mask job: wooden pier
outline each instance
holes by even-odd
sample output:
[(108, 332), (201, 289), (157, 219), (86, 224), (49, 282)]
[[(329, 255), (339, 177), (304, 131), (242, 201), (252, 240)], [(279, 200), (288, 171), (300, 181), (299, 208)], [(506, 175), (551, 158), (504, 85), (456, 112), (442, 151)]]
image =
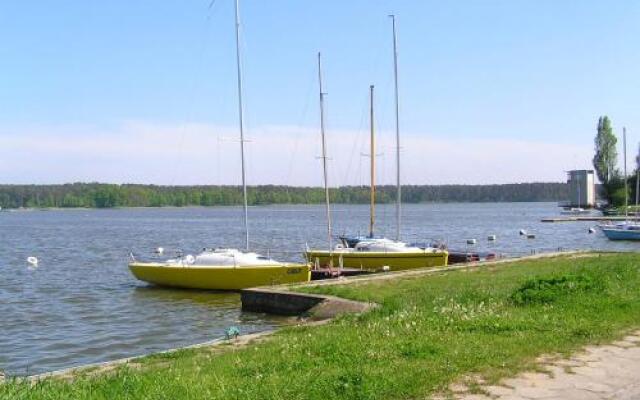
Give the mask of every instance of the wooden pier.
[(550, 217), (542, 218), (540, 222), (548, 222), (552, 223), (559, 222), (595, 222), (618, 221), (624, 221), (628, 219), (628, 217), (622, 216), (559, 216), (557, 217)]
[(372, 272), (367, 270), (359, 269), (345, 268), (341, 269), (335, 268), (321, 268), (319, 269), (312, 269), (311, 273), (312, 275), (312, 280), (320, 280), (336, 278), (341, 277), (345, 277), (362, 275), (371, 274)]

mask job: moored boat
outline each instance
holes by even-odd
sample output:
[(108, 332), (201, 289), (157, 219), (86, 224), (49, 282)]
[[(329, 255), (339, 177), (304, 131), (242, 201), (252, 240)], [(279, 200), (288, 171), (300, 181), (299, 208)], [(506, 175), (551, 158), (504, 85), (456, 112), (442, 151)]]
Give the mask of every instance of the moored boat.
[(400, 144), (397, 67), (397, 45), (395, 25), (395, 17), (391, 15), (393, 26), (394, 69), (395, 93), (396, 129), (396, 187), (397, 191), (396, 200), (396, 240), (374, 237), (375, 213), (375, 161), (376, 155), (374, 117), (374, 86), (370, 85), (370, 152), (369, 156), (371, 161), (370, 172), (370, 218), (369, 233), (368, 237), (354, 236), (340, 236), (341, 242), (334, 249), (332, 245), (331, 220), (327, 177), (325, 132), (324, 131), (324, 114), (321, 70), (319, 65), (320, 99), (320, 113), (324, 176), (328, 242), (328, 248), (324, 250), (308, 249), (305, 253), (306, 260), (318, 267), (331, 267), (353, 268), (371, 271), (385, 271), (440, 266), (446, 266), (448, 261), (448, 252), (444, 249), (427, 246), (423, 248), (408, 245), (400, 240), (401, 212), (400, 155)]
[(446, 266), (448, 259), (448, 251), (430, 247), (424, 248), (410, 246), (403, 242), (382, 238), (371, 238), (358, 241), (353, 248), (340, 245), (331, 250), (306, 250), (305, 255), (308, 262), (321, 266), (326, 265), (332, 265), (337, 267), (361, 269), (375, 272), (380, 271), (391, 271), (440, 266)]
[(628, 221), (616, 224), (604, 225), (600, 225), (601, 229), (607, 238), (611, 240), (640, 240), (640, 223), (636, 222)]
[(258, 254), (249, 252), (243, 252), (236, 249), (205, 249), (195, 256), (189, 255), (167, 260), (163, 262), (142, 262), (134, 261), (129, 264), (129, 268), (137, 279), (161, 286), (198, 289), (237, 290), (250, 287), (303, 282), (310, 280), (310, 266), (301, 264), (286, 264)]
[(242, 88), (242, 76), (240, 59), (239, 36), (239, 6), (236, 0), (235, 5), (238, 104), (242, 177), (244, 222), (246, 251), (242, 251), (235, 249), (206, 249), (194, 256), (190, 255), (182, 256), (160, 262), (143, 262), (133, 259), (129, 265), (129, 269), (137, 279), (153, 284), (163, 286), (196, 289), (229, 290), (237, 290), (252, 287), (279, 284), (305, 282), (311, 279), (310, 266), (305, 264), (289, 264), (276, 261), (268, 257), (262, 256), (249, 250), (248, 210), (244, 155), (244, 146)]

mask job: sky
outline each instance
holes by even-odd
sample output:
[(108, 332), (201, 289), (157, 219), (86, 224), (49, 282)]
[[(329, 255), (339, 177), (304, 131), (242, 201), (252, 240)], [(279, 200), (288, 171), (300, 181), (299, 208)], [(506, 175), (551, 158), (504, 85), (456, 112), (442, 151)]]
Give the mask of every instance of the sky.
[[(240, 3), (246, 116), (248, 184), (322, 185), (316, 52), (323, 52), (330, 185), (364, 184), (368, 182), (368, 85), (375, 85), (375, 121), (379, 154), (377, 166), (379, 183), (394, 183), (395, 163), (392, 43), (390, 13), (396, 14), (398, 31), (402, 180), (408, 184), (468, 184), (564, 181), (568, 169), (590, 168), (597, 117), (608, 114), (621, 141), (622, 126), (627, 126), (630, 169), (640, 140), (640, 114), (636, 113), (640, 86), (640, 3), (636, 1), (468, 0), (452, 1), (366, 0), (338, 1), (244, 0)], [(240, 181), (233, 0), (96, 1), (0, 1), (0, 183), (59, 183), (80, 181), (169, 184), (236, 184)]]

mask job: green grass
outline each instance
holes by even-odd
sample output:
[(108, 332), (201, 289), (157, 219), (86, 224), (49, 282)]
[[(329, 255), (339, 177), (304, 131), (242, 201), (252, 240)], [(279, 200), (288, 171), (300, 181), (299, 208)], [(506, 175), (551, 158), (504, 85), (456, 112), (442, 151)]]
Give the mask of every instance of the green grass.
[(80, 378), (71, 383), (48, 380), (33, 386), (16, 382), (0, 385), (0, 398), (25, 399), (364, 399), (422, 398), (445, 390), (450, 383), (471, 375), (481, 375), (491, 382), (535, 366), (535, 356), (551, 353), (569, 353), (588, 343), (609, 341), (640, 325), (640, 254), (606, 254), (592, 257), (541, 259), (421, 277), (350, 285), (312, 287), (304, 290), (378, 303), (382, 306), (361, 316), (343, 316), (324, 326), (285, 328), (267, 341), (240, 349), (228, 349), (220, 354), (201, 349), (184, 351), (144, 362), (142, 369), (122, 368), (112, 375)]

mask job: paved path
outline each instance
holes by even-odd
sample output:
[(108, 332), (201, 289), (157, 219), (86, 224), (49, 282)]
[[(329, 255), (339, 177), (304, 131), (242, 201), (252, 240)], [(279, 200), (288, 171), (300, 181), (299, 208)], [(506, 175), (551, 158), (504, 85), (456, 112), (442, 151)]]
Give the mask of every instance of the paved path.
[(513, 400), (546, 399), (580, 400), (617, 399), (625, 400), (640, 399), (640, 330), (622, 340), (603, 346), (589, 346), (582, 352), (568, 359), (542, 359), (543, 367), (550, 373), (525, 373), (513, 378), (503, 380), (499, 386), (486, 386), (481, 389), (487, 393), (482, 395), (465, 393), (466, 387), (459, 385), (451, 386), (458, 400), (486, 400), (490, 399)]

